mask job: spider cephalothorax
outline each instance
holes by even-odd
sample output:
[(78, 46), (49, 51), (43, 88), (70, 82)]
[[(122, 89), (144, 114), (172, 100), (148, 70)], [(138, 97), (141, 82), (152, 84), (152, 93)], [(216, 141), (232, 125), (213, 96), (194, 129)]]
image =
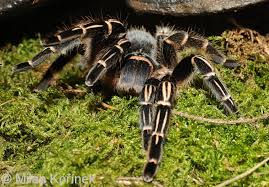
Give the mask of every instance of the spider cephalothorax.
[[(226, 60), (226, 57), (217, 50), (205, 39), (197, 34), (189, 33), (185, 31), (172, 29), (168, 27), (157, 27), (156, 35), (154, 36), (142, 28), (133, 28), (127, 29), (126, 25), (117, 19), (108, 19), (106, 20), (92, 20), (81, 22), (66, 30), (57, 33), (46, 40), (44, 45), (45, 49), (28, 62), (22, 63), (15, 67), (15, 72), (23, 71), (34, 68), (46, 59), (53, 53), (60, 52), (60, 56), (54, 61), (45, 74), (42, 80), (36, 88), (37, 91), (44, 90), (49, 84), (52, 79), (54, 74), (58, 72), (78, 53), (83, 55), (82, 61), (87, 63), (89, 70), (85, 82), (87, 86), (92, 87), (97, 83), (107, 90), (108, 89), (120, 94), (140, 95), (140, 124), (142, 132), (143, 147), (147, 154), (147, 162), (144, 168), (143, 176), (145, 181), (150, 182), (155, 175), (162, 156), (163, 143), (165, 138), (170, 116), (175, 102), (176, 96), (177, 88), (182, 88), (192, 77), (196, 73), (201, 74), (204, 81), (214, 95), (224, 106), (231, 114), (238, 111), (227, 89), (217, 76), (210, 62), (221, 64), (232, 67), (238, 64), (232, 61)], [(192, 51), (184, 59), (179, 52), (186, 50)]]

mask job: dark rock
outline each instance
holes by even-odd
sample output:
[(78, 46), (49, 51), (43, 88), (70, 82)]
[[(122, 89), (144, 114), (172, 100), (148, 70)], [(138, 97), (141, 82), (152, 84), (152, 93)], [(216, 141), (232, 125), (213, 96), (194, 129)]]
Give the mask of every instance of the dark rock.
[(0, 3), (0, 17), (7, 16), (13, 16), (20, 12), (22, 12), (29, 9), (34, 8), (43, 4), (49, 1), (50, 0), (1, 0)]
[(139, 12), (151, 13), (168, 15), (179, 16), (194, 15), (201, 14), (216, 13), (228, 11), (237, 10), (245, 7), (264, 2), (268, 2), (268, 0), (127, 0), (130, 7)]

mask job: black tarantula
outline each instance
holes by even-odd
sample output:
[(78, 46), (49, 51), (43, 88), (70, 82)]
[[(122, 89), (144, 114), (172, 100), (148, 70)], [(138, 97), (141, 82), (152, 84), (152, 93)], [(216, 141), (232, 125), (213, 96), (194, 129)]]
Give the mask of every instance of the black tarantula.
[[(55, 73), (59, 72), (75, 55), (79, 53), (83, 55), (82, 61), (86, 63), (89, 69), (85, 82), (87, 86), (92, 87), (98, 83), (104, 90), (112, 90), (119, 94), (140, 95), (140, 124), (142, 132), (143, 147), (147, 154), (147, 161), (144, 168), (143, 175), (144, 181), (151, 182), (156, 174), (157, 169), (162, 157), (163, 145), (168, 127), (169, 123), (169, 119), (175, 102), (177, 88), (181, 88), (190, 81), (194, 74), (198, 73), (201, 74), (204, 81), (218, 101), (220, 101), (228, 112), (233, 113), (237, 112), (237, 108), (226, 87), (217, 76), (211, 63), (222, 64), (229, 67), (235, 67), (239, 64), (231, 60), (227, 60), (225, 56), (217, 50), (204, 38), (194, 33), (177, 30), (167, 27), (157, 27), (155, 37), (142, 28), (135, 28), (127, 29), (126, 24), (116, 19), (108, 19), (104, 20), (89, 20), (81, 22), (68, 29), (61, 31), (46, 39), (44, 46), (46, 47), (31, 60), (17, 65), (14, 71), (19, 72), (35, 68), (53, 53), (60, 53), (60, 56), (53, 62), (36, 88), (37, 92), (47, 88)], [(183, 57), (178, 53), (187, 50), (190, 50), (190, 55)]]

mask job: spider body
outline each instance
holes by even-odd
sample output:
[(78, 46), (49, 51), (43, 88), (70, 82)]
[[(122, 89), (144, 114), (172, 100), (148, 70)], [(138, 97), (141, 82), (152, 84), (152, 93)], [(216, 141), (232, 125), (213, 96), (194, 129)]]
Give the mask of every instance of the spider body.
[[(237, 63), (233, 61), (227, 60), (225, 56), (213, 47), (208, 41), (199, 35), (180, 30), (175, 30), (168, 27), (157, 27), (156, 35), (154, 36), (142, 28), (135, 28), (127, 29), (126, 24), (116, 19), (109, 19), (105, 20), (90, 20), (79, 23), (68, 29), (61, 31), (50, 37), (46, 40), (44, 45), (45, 49), (35, 56), (32, 60), (19, 64), (15, 68), (15, 72), (25, 71), (34, 68), (46, 59), (53, 53), (60, 52), (60, 56), (53, 62), (36, 88), (36, 92), (46, 89), (52, 79), (54, 74), (58, 72), (78, 53), (83, 55), (82, 62), (87, 64), (89, 70), (86, 76), (85, 83), (87, 86), (92, 87), (97, 84), (101, 84), (104, 89), (112, 90), (120, 94), (136, 95), (140, 96), (140, 127), (141, 127), (143, 147), (147, 154), (147, 161), (144, 169), (143, 176), (145, 181), (149, 182), (153, 180), (162, 157), (163, 145), (166, 135), (172, 110), (175, 104), (177, 89), (181, 89), (197, 73), (201, 74), (205, 83), (216, 97), (231, 114), (237, 112), (237, 108), (226, 87), (217, 76), (210, 61), (230, 67), (236, 67)], [(192, 53), (186, 57), (179, 56), (179, 52), (187, 49), (191, 49)]]
[[(115, 86), (113, 86), (119, 94), (138, 95), (140, 94), (145, 82), (150, 75), (159, 65), (156, 61), (156, 53), (157, 47), (155, 38), (149, 33), (143, 30), (136, 29), (132, 29), (126, 33), (126, 37), (130, 45), (127, 50), (123, 52), (122, 59), (121, 68), (115, 67), (117, 73), (113, 75), (112, 79), (116, 81), (114, 81)], [(111, 71), (115, 72), (115, 68)]]

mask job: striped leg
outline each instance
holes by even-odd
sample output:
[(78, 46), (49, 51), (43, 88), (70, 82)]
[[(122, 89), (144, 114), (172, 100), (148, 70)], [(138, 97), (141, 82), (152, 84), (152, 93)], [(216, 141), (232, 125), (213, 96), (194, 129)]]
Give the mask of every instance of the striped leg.
[[(143, 177), (145, 182), (151, 182), (157, 171), (162, 155), (163, 148), (163, 144), (168, 126), (169, 122), (169, 118), (174, 105), (176, 92), (176, 83), (179, 87), (184, 84), (191, 78), (195, 68), (203, 75), (205, 82), (212, 91), (214, 95), (218, 100), (222, 102), (226, 109), (231, 113), (237, 112), (237, 108), (234, 102), (229, 94), (227, 89), (223, 83), (219, 79), (216, 75), (212, 67), (208, 61), (204, 58), (200, 56), (189, 56), (180, 61), (173, 71), (172, 76), (166, 75), (160, 82), (157, 88), (155, 96), (152, 93), (153, 85), (150, 81), (146, 83), (142, 93), (141, 102), (142, 106), (140, 112), (141, 124), (145, 127), (142, 132), (144, 143), (144, 148), (147, 149), (147, 162), (145, 166), (144, 171)], [(151, 101), (154, 96), (154, 106)]]
[(177, 31), (165, 39), (164, 40), (164, 45), (166, 44), (171, 45), (177, 49), (177, 50), (181, 50), (184, 48), (192, 48), (198, 50), (202, 50), (206, 53), (209, 54), (213, 62), (217, 64), (222, 64), (227, 67), (234, 68), (240, 66), (237, 62), (232, 60), (228, 60), (225, 55), (224, 55), (212, 46), (208, 40), (196, 34), (189, 33), (185, 31)]
[(98, 59), (94, 63), (92, 67), (87, 74), (85, 84), (90, 87), (94, 85), (106, 72), (108, 70), (113, 67), (115, 67), (116, 64), (120, 62), (123, 54), (125, 50), (129, 48), (130, 44), (130, 43), (127, 39), (123, 38), (124, 39), (121, 39), (113, 46), (109, 49), (110, 48), (107, 48), (107, 52)]
[(73, 49), (81, 46), (81, 42), (78, 40), (75, 40), (61, 44), (57, 46), (51, 46), (47, 47), (42, 51), (35, 56), (34, 56), (32, 60), (30, 60), (27, 62), (21, 63), (15, 66), (13, 71), (16, 73), (29, 70), (34, 68), (43, 62), (50, 57), (52, 53), (60, 52), (61, 54), (65, 54), (69, 52), (69, 51)]
[(169, 27), (158, 27), (156, 28), (157, 30), (156, 35), (158, 50), (159, 50), (157, 54), (157, 61), (161, 64), (170, 69), (174, 68), (177, 64), (178, 62), (178, 58), (176, 52), (176, 50), (174, 46), (166, 42), (164, 42), (164, 38), (165, 39), (174, 33), (173, 29)]
[(70, 41), (74, 40), (75, 39), (82, 39), (86, 37), (90, 38), (95, 37), (103, 37), (105, 38), (113, 36), (117, 36), (122, 33), (125, 34), (126, 30), (126, 25), (120, 21), (115, 19), (108, 19), (104, 21), (102, 20), (92, 20), (84, 21), (75, 25), (70, 29), (69, 29), (59, 32), (45, 40), (45, 45), (48, 46), (53, 46)]
[(152, 121), (154, 110), (154, 106), (153, 106), (155, 99), (156, 92), (158, 85), (160, 81), (159, 80), (154, 78), (151, 78), (146, 81), (141, 93), (140, 98), (140, 106), (141, 104), (140, 111), (140, 126), (142, 130), (142, 141), (144, 149), (145, 150), (147, 151), (148, 149), (148, 144), (151, 136), (152, 130)]
[(52, 80), (54, 75), (62, 70), (65, 65), (73, 59), (76, 54), (77, 54), (78, 50), (77, 48), (74, 48), (72, 51), (65, 55), (60, 55), (52, 64), (47, 71), (38, 85), (34, 90), (36, 92), (42, 91), (46, 89), (49, 85), (50, 81)]
[(163, 39), (170, 35), (171, 29), (167, 27), (157, 27), (156, 37), (157, 41), (158, 50), (157, 57), (157, 61), (164, 67), (158, 69), (153, 72), (152, 77), (146, 81), (144, 86), (140, 95), (140, 125), (142, 132), (142, 142), (144, 150), (147, 151), (152, 133), (153, 123), (152, 121), (154, 117), (155, 109), (155, 99), (160, 81), (164, 76), (171, 73), (168, 68), (176, 66), (177, 62), (176, 52), (173, 46), (164, 44)]
[(151, 182), (157, 171), (158, 166), (161, 160), (163, 148), (163, 145), (168, 126), (171, 113), (175, 101), (176, 89), (176, 83), (170, 75), (166, 75), (168, 76), (163, 77), (161, 81), (158, 86), (155, 101), (156, 106), (152, 123), (153, 128), (152, 129), (152, 133), (149, 141), (147, 153), (147, 162), (144, 169), (143, 177), (145, 182)]
[(213, 68), (207, 60), (201, 56), (194, 56), (192, 59), (192, 64), (196, 67), (203, 77), (205, 83), (209, 88), (212, 92), (213, 94), (216, 98), (218, 100), (222, 103), (227, 111), (231, 113), (235, 113), (238, 111), (237, 108), (226, 87), (220, 80), (215, 73)]
[(48, 47), (46, 48), (35, 56), (34, 55), (33, 59), (28, 61), (29, 62), (24, 62), (19, 64), (15, 66), (13, 71), (15, 72), (13, 73), (16, 73), (29, 70), (37, 66), (45, 60), (50, 57), (51, 53), (57, 52), (56, 51), (55, 47)]
[(69, 51), (76, 47), (81, 45), (85, 37), (91, 38), (96, 36), (100, 41), (109, 37), (123, 37), (126, 30), (126, 26), (121, 22), (115, 19), (109, 19), (105, 21), (90, 21), (82, 22), (76, 25), (70, 29), (60, 32), (50, 37), (45, 40), (44, 45), (45, 49), (35, 56), (32, 60), (19, 64), (14, 68), (14, 72), (20, 72), (28, 70), (33, 68), (37, 66), (48, 58), (49, 58), (52, 53), (60, 52), (61, 54), (65, 54)]
[[(194, 71), (194, 68), (192, 64), (191, 65), (191, 60), (192, 56), (190, 56), (186, 57), (179, 61), (175, 50), (179, 50), (181, 48), (180, 45), (176, 48), (175, 47), (173, 42), (172, 44), (172, 40), (175, 41), (181, 41), (185, 42), (186, 39), (184, 39), (186, 32), (184, 31), (178, 31), (176, 34), (173, 28), (167, 27), (157, 27), (157, 31), (156, 36), (158, 44), (159, 51), (157, 56), (158, 62), (163, 65), (167, 68), (169, 69), (173, 69), (172, 76), (174, 77), (176, 81), (178, 86), (185, 85), (183, 84), (188, 83), (191, 78)], [(171, 40), (170, 42), (168, 41)]]

